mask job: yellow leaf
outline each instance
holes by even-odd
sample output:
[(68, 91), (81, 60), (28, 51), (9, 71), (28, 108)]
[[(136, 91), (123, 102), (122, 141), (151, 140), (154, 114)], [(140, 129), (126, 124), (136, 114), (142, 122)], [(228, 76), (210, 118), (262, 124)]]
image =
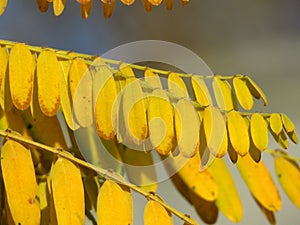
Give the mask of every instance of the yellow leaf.
[(283, 113), (281, 113), (281, 117), (283, 125), (287, 133), (289, 132), (293, 132), (295, 129), (295, 127), (293, 123), (287, 115)]
[(199, 138), (200, 122), (199, 117), (194, 107), (192, 102), (187, 99), (183, 98), (178, 101), (174, 106), (175, 112), (175, 128), (178, 145), (179, 150), (184, 157), (190, 157), (194, 156), (199, 146)]
[(262, 151), (266, 149), (268, 145), (268, 130), (266, 122), (262, 115), (258, 113), (254, 113), (251, 118), (250, 127), (251, 137), (254, 144), (256, 148)]
[(79, 167), (70, 161), (64, 158), (60, 157), (52, 164), (50, 174), (51, 184), (55, 210), (58, 224), (66, 224), (79, 225), (84, 224), (85, 211), (84, 202), (84, 190)]
[(25, 44), (19, 43), (14, 45), (11, 49), (9, 59), (9, 81), (11, 94), (13, 103), (17, 109), (22, 110), (27, 109), (30, 105), (33, 89), (33, 81), (34, 75), (32, 55), (28, 47)]
[(243, 210), (241, 201), (235, 184), (230, 172), (222, 159), (215, 159), (212, 163), (208, 168), (208, 170), (212, 175), (218, 186), (218, 196), (216, 200), (216, 204), (221, 212), (229, 219), (233, 222), (237, 223), (241, 221), (243, 216)]
[(173, 0), (165, 0), (164, 3), (165, 1), (165, 5), (168, 10), (171, 10), (173, 5)]
[(203, 106), (207, 106), (212, 104), (212, 100), (208, 89), (203, 79), (202, 79), (198, 76), (194, 76), (196, 75), (192, 76), (192, 84), (195, 96), (197, 101)]
[(246, 81), (246, 83), (252, 95), (257, 99), (263, 98), (262, 99), (263, 101), (265, 106), (269, 105), (268, 104), (268, 103), (267, 99), (265, 95), (259, 86), (249, 77), (245, 77)]
[(132, 225), (133, 221), (133, 217), (132, 200), (130, 191), (127, 187), (117, 184), (107, 179), (101, 187), (98, 195), (97, 206), (98, 225), (110, 225), (114, 224), (123, 225)]
[(284, 158), (285, 157), (275, 157), (274, 160), (274, 164), (277, 177), (281, 186), (291, 201), (300, 209), (300, 197), (299, 199), (300, 193), (300, 171), (299, 167), (296, 163)]
[(89, 17), (92, 7), (93, 1), (91, 1), (93, 0), (89, 1), (85, 4), (81, 4), (80, 6), (81, 14), (83, 19), (87, 19)]
[(146, 12), (150, 12), (152, 10), (152, 6), (150, 2), (147, 0), (142, 0), (143, 5)]
[(250, 110), (253, 108), (254, 104), (254, 103), (250, 90), (249, 90), (245, 80), (243, 78), (239, 77), (234, 77), (233, 82), (234, 87), (237, 98), (241, 106), (246, 110)]
[(95, 104), (94, 113), (95, 121), (98, 134), (101, 138), (108, 140), (112, 139), (115, 135), (115, 130), (117, 122), (117, 116), (119, 110), (118, 103), (116, 108), (114, 105), (117, 100), (117, 91), (115, 83), (113, 76), (111, 72), (106, 65), (102, 65), (99, 69), (94, 76), (93, 85), (93, 95), (96, 100)]
[(91, 125), (93, 120), (92, 111), (92, 77), (87, 64), (79, 59), (74, 59), (71, 65), (69, 72), (69, 85), (73, 102), (73, 109), (76, 120), (80, 126), (85, 127)]
[(188, 4), (189, 2), (189, 0), (180, 0), (182, 5), (184, 6)]
[(232, 111), (228, 113), (227, 114), (227, 127), (230, 140), (231, 143), (236, 152), (240, 155), (243, 156), (247, 154), (249, 150), (250, 144), (249, 134), (248, 131), (248, 127), (245, 121), (238, 111)]
[(226, 153), (227, 152), (228, 140), (225, 119), (220, 111), (216, 108), (212, 106), (210, 106), (205, 108), (203, 116), (203, 123), (205, 135), (207, 146), (212, 155), (216, 157), (223, 157)]
[(253, 161), (249, 154), (245, 156), (239, 158), (236, 165), (242, 177), (249, 189), (252, 194), (257, 200), (260, 204), (270, 211), (274, 212), (280, 210), (282, 204), (280, 196), (276, 186), (272, 178), (270, 173), (264, 163), (261, 161), (257, 163)]
[(46, 116), (54, 116), (57, 112), (59, 108), (60, 104), (60, 72), (61, 72), (58, 61), (54, 52), (47, 50), (43, 50), (39, 55), (37, 62), (37, 76), (38, 94), (38, 98), (41, 110)]
[(183, 80), (178, 74), (174, 73), (170, 73), (168, 77), (168, 89), (173, 93), (179, 98), (180, 97), (188, 97), (188, 92), (185, 84)]
[(147, 82), (154, 88), (162, 89), (162, 85), (159, 77), (156, 73), (153, 73), (150, 69), (146, 69), (144, 75), (146, 83)]
[(128, 5), (128, 6), (133, 4), (135, 0), (122, 0), (120, 1), (126, 5)]
[(213, 82), (212, 83), (213, 89), (215, 96), (216, 101), (220, 109), (223, 110), (229, 111), (234, 109), (235, 110), (239, 109), (238, 108), (236, 100), (236, 97), (235, 97), (230, 85), (227, 80), (223, 80), (221, 76), (214, 76)]
[(130, 182), (138, 186), (139, 186), (145, 190), (151, 192), (149, 191), (155, 192), (157, 188), (157, 177), (155, 168), (153, 164), (154, 164), (151, 153), (139, 150), (135, 150), (127, 148), (125, 148), (122, 158), (125, 165), (124, 165), (126, 173)]
[(148, 133), (148, 129), (146, 113), (146, 102), (145, 95), (141, 87), (139, 80), (135, 78), (126, 78), (126, 86), (123, 93), (123, 116), (126, 130), (129, 137), (132, 142), (136, 144), (141, 144), (146, 138)]
[(127, 78), (131, 77), (135, 77), (135, 75), (130, 65), (131, 64), (121, 63), (120, 68), (120, 72), (123, 77)]
[(3, 14), (7, 5), (8, 0), (1, 0), (0, 3), (0, 16)]
[(261, 205), (259, 201), (252, 196), (259, 207), (267, 219), (271, 225), (276, 225), (276, 220), (274, 212), (267, 209), (262, 205)]
[(73, 115), (72, 108), (72, 102), (69, 90), (68, 81), (68, 75), (71, 64), (70, 60), (67, 60), (59, 58), (60, 70), (62, 71), (59, 73), (60, 77), (60, 90), (61, 106), (64, 117), (67, 124), (71, 130), (75, 130), (79, 128), (79, 126), (75, 119)]
[(48, 190), (47, 177), (46, 178), (46, 179), (39, 180), (38, 189), (38, 196), (40, 203), (41, 216), (41, 220), (40, 225), (48, 225), (50, 221), (50, 195)]
[(93, 0), (78, 0), (76, 1), (82, 5), (90, 4), (89, 3)]
[(144, 211), (144, 225), (173, 225), (172, 217), (171, 215), (162, 205), (155, 201), (151, 200), (149, 200), (146, 205)]
[(282, 122), (280, 115), (281, 114), (276, 113), (272, 113), (269, 120), (270, 120), (270, 129), (277, 135), (281, 132), (283, 127)]
[(158, 6), (160, 3), (161, 5), (162, 0), (147, 0), (153, 5)]
[(36, 198), (38, 192), (35, 174), (34, 166), (32, 160), (30, 151), (20, 144), (12, 140), (8, 140), (3, 143), (1, 151), (1, 166), (3, 178), (7, 196), (8, 205), (10, 209), (12, 217), (16, 224), (23, 224), (36, 225), (40, 224), (40, 210), (39, 205)]
[(113, 13), (116, 2), (116, 0), (112, 0), (110, 1), (106, 0), (102, 0), (103, 13), (105, 18), (107, 19), (107, 18), (111, 17), (112, 13)]
[(152, 144), (155, 149), (159, 154), (163, 155), (167, 155), (175, 146), (174, 122), (173, 121), (174, 117), (174, 113), (173, 108), (169, 101), (167, 94), (162, 90), (157, 89), (153, 91), (148, 97), (149, 101), (147, 112), (148, 120), (149, 132), (149, 136)]
[(11, 110), (13, 106), (12, 100), (11, 98), (11, 94), (9, 86), (8, 71), (8, 64), (9, 56), (7, 47), (3, 46), (0, 45), (0, 86), (1, 90), (0, 97), (0, 103), (2, 110), (7, 111)]
[(49, 7), (49, 1), (47, 0), (37, 0), (37, 3), (40, 11), (43, 12), (47, 12), (47, 11)]
[(64, 10), (66, 2), (66, 0), (53, 0), (53, 8), (55, 16), (57, 16), (61, 15)]
[(281, 130), (281, 131), (277, 136), (271, 129), (271, 132), (270, 132), (275, 140), (282, 148), (287, 149), (289, 145), (289, 143), (286, 135), (284, 131), (285, 130)]

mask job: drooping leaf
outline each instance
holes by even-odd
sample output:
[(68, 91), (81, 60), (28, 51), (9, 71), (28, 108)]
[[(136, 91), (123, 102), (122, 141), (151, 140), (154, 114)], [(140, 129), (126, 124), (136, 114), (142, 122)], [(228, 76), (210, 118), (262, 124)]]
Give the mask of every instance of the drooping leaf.
[(58, 224), (62, 224), (83, 225), (84, 223), (85, 212), (84, 201), (84, 190), (79, 167), (70, 161), (64, 158), (60, 157), (53, 163), (50, 173), (51, 184), (55, 210)]
[(40, 53), (37, 62), (37, 76), (38, 94), (38, 98), (41, 110), (46, 116), (54, 116), (57, 112), (59, 108), (60, 104), (60, 72), (61, 72), (58, 61), (54, 52), (53, 51), (45, 50)]
[(170, 73), (168, 77), (168, 87), (169, 91), (173, 93), (178, 97), (188, 97), (188, 92), (185, 84), (181, 77), (178, 74), (174, 73)]
[(0, 103), (2, 110), (7, 111), (11, 110), (13, 106), (9, 84), (8, 71), (8, 66), (9, 56), (7, 47), (3, 46), (0, 46), (0, 89), (1, 87), (0, 94)]
[(159, 154), (163, 155), (167, 155), (175, 146), (174, 122), (174, 111), (172, 106), (169, 101), (168, 97), (164, 91), (159, 89), (153, 91), (149, 97), (148, 95), (149, 102), (147, 110), (147, 115), (149, 130), (149, 136), (152, 144), (155, 149)]
[(225, 119), (220, 111), (216, 108), (212, 106), (210, 106), (205, 108), (203, 116), (203, 122), (205, 135), (207, 146), (209, 150), (213, 156), (221, 158), (225, 155), (227, 151), (228, 141)]
[(300, 171), (299, 167), (296, 163), (284, 158), (285, 157), (275, 157), (274, 160), (274, 164), (277, 177), (281, 186), (291, 201), (292, 202), (300, 209), (300, 197), (299, 199), (300, 193)]
[(93, 0), (89, 1), (85, 4), (81, 4), (80, 6), (81, 14), (83, 19), (87, 19), (89, 17), (92, 7), (93, 1), (91, 1)]
[(268, 104), (267, 98), (266, 97), (264, 93), (261, 89), (251, 78), (247, 76), (246, 78), (245, 76), (246, 80), (247, 78), (246, 83), (251, 93), (256, 99), (260, 99), (260, 97), (263, 101), (265, 106), (269, 105)]
[(172, 10), (173, 4), (173, 0), (165, 0), (164, 2), (166, 7), (168, 10)]
[(246, 110), (250, 110), (253, 108), (254, 104), (254, 103), (250, 90), (249, 90), (246, 82), (243, 78), (239, 77), (234, 77), (233, 82), (234, 87), (237, 98), (241, 106)]
[(152, 6), (150, 2), (147, 0), (142, 0), (143, 5), (146, 12), (150, 12), (152, 10)]
[(287, 149), (289, 145), (288, 139), (284, 131), (285, 130), (281, 130), (281, 132), (277, 135), (271, 130), (270, 132), (272, 135), (274, 139), (278, 144), (280, 146), (285, 149)]
[(281, 118), (280, 114), (276, 113), (272, 113), (269, 119), (269, 124), (270, 128), (276, 135), (280, 134), (280, 131), (281, 133), (283, 127)]
[(260, 203), (254, 196), (252, 196), (259, 207), (265, 216), (267, 220), (268, 220), (271, 225), (275, 225), (276, 224), (276, 220), (274, 212), (269, 210), (261, 204)]
[(213, 89), (217, 103), (220, 109), (228, 111), (233, 110), (237, 110), (238, 106), (237, 105), (236, 98), (230, 85), (227, 80), (223, 80), (221, 76), (215, 76), (212, 83)]
[(279, 114), (281, 115), (282, 125), (283, 123), (284, 128), (287, 133), (294, 132), (295, 128), (294, 124), (293, 123), (289, 117), (284, 113)]
[(191, 101), (187, 99), (181, 99), (174, 105), (175, 117), (175, 125), (176, 137), (178, 145), (179, 150), (184, 157), (190, 157), (194, 156), (199, 146), (199, 139), (200, 121), (197, 113)]
[(0, 16), (3, 14), (6, 8), (6, 7), (8, 0), (1, 0), (0, 3)]
[(47, 11), (49, 7), (49, 1), (47, 0), (37, 0), (37, 3), (40, 11), (43, 12), (47, 12)]
[(279, 193), (270, 173), (264, 163), (261, 161), (257, 163), (253, 161), (249, 154), (248, 154), (243, 157), (239, 157), (239, 158), (236, 164), (240, 174), (248, 187), (250, 191), (257, 201), (268, 210), (274, 212), (280, 210), (282, 203)]
[(135, 0), (119, 0), (126, 5), (130, 6), (131, 5), (133, 4)]
[(22, 110), (27, 109), (30, 105), (31, 100), (32, 96), (33, 86), (33, 82), (34, 74), (32, 57), (31, 53), (29, 49), (26, 45), (21, 43), (16, 43), (11, 49), (9, 57), (9, 81), (11, 94), (13, 103), (17, 109)]
[(197, 101), (203, 106), (207, 106), (212, 104), (212, 100), (208, 89), (203, 79), (202, 79), (198, 76), (192, 76), (192, 84), (195, 96)]
[(39, 204), (36, 198), (38, 190), (36, 180), (34, 167), (30, 151), (20, 144), (15, 141), (11, 140), (6, 140), (3, 144), (1, 151), (1, 168), (7, 196), (8, 207), (9, 207), (12, 217), (13, 221), (17, 224), (23, 224), (36, 225), (40, 224), (40, 211)]
[(151, 69), (146, 69), (144, 74), (145, 80), (148, 83), (154, 88), (162, 89), (162, 85), (160, 79), (158, 75), (150, 70)]
[(144, 225), (172, 225), (173, 223), (171, 214), (160, 204), (158, 202), (151, 200), (149, 200), (146, 205), (144, 209)]
[(266, 123), (265, 120), (262, 115), (258, 113), (254, 113), (251, 118), (250, 127), (250, 131), (252, 140), (255, 147), (261, 151), (265, 150), (267, 148), (268, 144), (268, 128)]
[(116, 0), (110, 0), (112, 1), (106, 0), (102, 0), (103, 13), (105, 18), (107, 19), (107, 18), (111, 17), (112, 13), (113, 13), (116, 2)]
[(53, 9), (55, 16), (60, 16), (63, 12), (65, 7), (66, 1), (67, 0), (53, 0)]
[(133, 221), (133, 214), (131, 194), (129, 189), (114, 182), (107, 179), (101, 187), (98, 195), (97, 206), (98, 225), (109, 225), (113, 224), (124, 225), (132, 225)]
[(208, 170), (212, 175), (218, 186), (218, 195), (216, 200), (216, 204), (221, 212), (228, 218), (233, 222), (237, 223), (241, 221), (243, 216), (243, 210), (241, 201), (235, 184), (230, 172), (222, 159), (215, 159), (212, 163), (208, 168)]
[(232, 111), (228, 113), (227, 114), (227, 127), (230, 141), (233, 147), (238, 154), (242, 156), (246, 155), (248, 153), (250, 145), (250, 141), (249, 136), (248, 127), (245, 121), (238, 111)]
[(147, 0), (153, 5), (158, 6), (160, 3), (161, 5), (162, 0)]

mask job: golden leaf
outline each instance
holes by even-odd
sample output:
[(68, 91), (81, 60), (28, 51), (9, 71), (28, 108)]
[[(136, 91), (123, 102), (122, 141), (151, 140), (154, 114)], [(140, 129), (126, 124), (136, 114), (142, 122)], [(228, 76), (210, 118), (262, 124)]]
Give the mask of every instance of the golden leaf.
[(244, 77), (247, 79), (246, 82), (247, 85), (252, 95), (257, 99), (263, 98), (262, 99), (263, 101), (265, 106), (269, 105), (268, 104), (268, 103), (267, 99), (265, 95), (259, 86), (249, 77)]
[(209, 150), (213, 156), (221, 158), (225, 155), (227, 151), (228, 141), (225, 119), (220, 111), (216, 108), (212, 106), (209, 106), (205, 108), (203, 116), (203, 123), (205, 135), (207, 146)]
[(146, 12), (150, 12), (152, 10), (152, 6), (150, 2), (147, 0), (142, 0), (143, 5)]
[(275, 225), (276, 224), (276, 220), (274, 212), (269, 210), (266, 208), (261, 204), (260, 203), (254, 196), (252, 196), (259, 207), (267, 219), (271, 225)]
[(79, 167), (70, 161), (64, 158), (60, 157), (52, 164), (50, 174), (51, 184), (55, 210), (58, 224), (66, 224), (79, 225), (84, 224), (85, 211), (84, 202), (84, 190)]
[(161, 5), (162, 0), (147, 0), (153, 5), (158, 6), (160, 3)]
[(188, 97), (188, 92), (185, 84), (181, 77), (178, 74), (174, 73), (170, 73), (168, 77), (168, 89), (178, 97)]
[(59, 108), (60, 104), (60, 72), (61, 72), (58, 61), (54, 52), (53, 51), (45, 50), (40, 53), (37, 62), (37, 76), (38, 94), (38, 98), (41, 110), (46, 116), (54, 116), (57, 112)]
[(202, 79), (198, 76), (193, 75), (192, 78), (192, 84), (195, 96), (197, 101), (203, 106), (207, 106), (212, 104), (212, 100), (208, 89), (203, 79)]
[(280, 196), (276, 186), (272, 178), (270, 173), (264, 163), (261, 161), (257, 163), (253, 161), (249, 154), (248, 154), (243, 157), (239, 157), (239, 158), (236, 164), (239, 171), (242, 177), (249, 189), (252, 194), (257, 200), (260, 204), (270, 211), (274, 212), (280, 210), (282, 204)]
[[(150, 69), (146, 69), (144, 74), (145, 80), (148, 83), (154, 88), (162, 89), (162, 85), (159, 77), (156, 73), (153, 73)], [(149, 0), (145, 0), (147, 1)]]
[(13, 103), (17, 109), (22, 110), (27, 109), (30, 105), (33, 89), (33, 81), (34, 75), (32, 55), (29, 49), (26, 45), (21, 43), (16, 43), (11, 49), (9, 59), (9, 81), (11, 94)]
[(30, 151), (20, 144), (12, 140), (8, 140), (3, 143), (1, 151), (1, 166), (4, 183), (7, 195), (7, 200), (10, 211), (13, 219), (16, 224), (25, 224), (36, 225), (40, 224), (40, 210), (39, 205), (36, 198), (38, 192), (35, 174), (34, 166), (32, 160)]
[(183, 98), (178, 101), (174, 106), (175, 111), (175, 129), (178, 146), (179, 150), (184, 157), (190, 157), (194, 156), (199, 146), (199, 138), (200, 122), (199, 117), (194, 107), (192, 102), (187, 99)]
[(121, 0), (122, 4), (123, 2), (124, 4), (129, 6), (133, 4), (135, 0)]
[(165, 6), (166, 6), (168, 10), (172, 10), (173, 2), (173, 0), (165, 0), (164, 3), (165, 1)]
[(37, 0), (37, 3), (40, 11), (43, 12), (47, 12), (47, 11), (49, 7), (49, 1), (47, 0)]
[(243, 156), (247, 154), (249, 150), (250, 144), (249, 134), (248, 131), (248, 127), (245, 121), (238, 111), (232, 111), (228, 113), (227, 114), (227, 126), (229, 138), (232, 145), (235, 150), (239, 155)]
[(110, 1), (106, 0), (102, 0), (103, 13), (105, 18), (107, 19), (107, 18), (111, 17), (112, 13), (113, 13), (116, 2), (116, 0), (112, 0)]
[(6, 8), (8, 0), (0, 0), (0, 16), (3, 14)]
[(127, 187), (119, 185), (112, 181), (106, 180), (102, 186), (101, 186), (99, 194), (98, 193), (97, 207), (98, 225), (110, 225), (114, 224), (123, 225), (132, 225), (133, 221), (133, 213), (131, 193)]
[(175, 147), (175, 143), (174, 124), (173, 119), (174, 121), (174, 113), (173, 108), (169, 101), (167, 94), (162, 90), (157, 89), (152, 92), (148, 97), (149, 101), (147, 112), (148, 120), (149, 132), (149, 136), (152, 144), (155, 149), (158, 153), (162, 155), (166, 155)]
[(283, 127), (281, 118), (280, 114), (276, 113), (272, 113), (269, 119), (270, 121), (270, 125), (269, 123), (270, 128), (276, 135), (280, 134), (280, 131), (281, 133)]
[(221, 212), (229, 219), (233, 222), (237, 223), (241, 221), (243, 216), (243, 210), (241, 201), (235, 184), (230, 172), (222, 159), (215, 159), (212, 163), (208, 168), (208, 170), (212, 175), (218, 186), (218, 195), (216, 200), (216, 204)]
[(151, 200), (149, 200), (146, 205), (144, 209), (144, 225), (173, 225), (172, 217), (171, 215), (162, 205), (155, 201)]
[(236, 97), (235, 97), (232, 89), (228, 81), (222, 79), (222, 77), (217, 75), (218, 76), (214, 76), (213, 83), (212, 82), (213, 89), (215, 96), (215, 98), (220, 109), (223, 110), (229, 111), (232, 110), (237, 110), (238, 108), (236, 100)]
[(287, 133), (292, 132), (294, 132), (295, 128), (294, 124), (293, 123), (287, 115), (283, 113), (279, 114), (281, 115), (282, 122), (285, 130), (286, 130)]
[(93, 1), (91, 0), (90, 1), (86, 1), (86, 3), (85, 4), (81, 4), (80, 6), (81, 14), (83, 19), (87, 19), (89, 17), (92, 7)]
[(55, 16), (57, 16), (61, 15), (64, 10), (66, 2), (66, 0), (53, 0), (53, 9)]
[(246, 82), (243, 78), (239, 77), (234, 77), (233, 82), (234, 87), (237, 98), (241, 106), (246, 110), (250, 110), (253, 108), (254, 104), (254, 103), (250, 90), (249, 90)]
[(277, 177), (281, 186), (291, 201), (292, 202), (300, 209), (300, 197), (299, 199), (300, 193), (300, 170), (298, 165), (294, 162), (284, 158), (285, 157), (275, 157), (274, 160), (274, 164)]
[(262, 115), (258, 113), (254, 113), (251, 118), (250, 127), (251, 136), (253, 143), (257, 149), (258, 149), (261, 151), (265, 150), (267, 148), (268, 144), (268, 128), (265, 120)]
[(149, 191), (155, 192), (157, 188), (157, 177), (155, 168), (153, 164), (154, 164), (151, 153), (139, 150), (135, 150), (127, 148), (125, 148), (124, 152), (122, 155), (123, 162), (125, 163), (124, 167), (127, 175), (130, 182), (136, 185), (149, 192), (151, 192)]

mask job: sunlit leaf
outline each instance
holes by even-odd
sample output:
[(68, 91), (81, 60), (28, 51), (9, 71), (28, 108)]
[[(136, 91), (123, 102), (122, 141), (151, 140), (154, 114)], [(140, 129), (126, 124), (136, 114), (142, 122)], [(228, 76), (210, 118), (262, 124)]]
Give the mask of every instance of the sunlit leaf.
[(8, 0), (0, 0), (0, 16), (3, 14), (6, 8), (6, 7)]
[(144, 74), (145, 80), (148, 83), (154, 88), (157, 88), (162, 89), (162, 85), (159, 77), (156, 73), (153, 73), (150, 69), (146, 69)]
[(282, 122), (285, 130), (286, 130), (287, 133), (292, 132), (295, 130), (295, 127), (293, 123), (287, 115), (283, 113), (279, 114), (281, 115)]
[(234, 77), (233, 82), (234, 87), (237, 98), (241, 106), (246, 110), (250, 110), (253, 108), (254, 104), (254, 103), (250, 90), (249, 90), (245, 80), (243, 78), (239, 77)]
[(3, 46), (0, 45), (0, 89), (1, 87), (0, 94), (0, 103), (2, 110), (7, 111), (11, 110), (13, 106), (9, 84), (8, 73), (8, 66), (9, 56), (7, 47)]
[(116, 0), (110, 0), (112, 1), (106, 0), (102, 0), (102, 5), (104, 17), (107, 19), (107, 18), (111, 17), (112, 13), (113, 13), (116, 2)]
[(147, 0), (153, 5), (158, 6), (160, 3), (161, 5), (162, 0)]
[(264, 93), (261, 89), (250, 77), (246, 77), (246, 83), (251, 93), (256, 99), (260, 99), (260, 97), (263, 101), (265, 106), (269, 105), (268, 104), (267, 98), (266, 97)]
[(89, 1), (85, 4), (81, 4), (80, 6), (81, 14), (83, 19), (87, 19), (89, 17), (92, 7), (93, 1), (91, 1), (93, 0)]
[(64, 10), (66, 2), (66, 0), (53, 0), (53, 9), (55, 16), (57, 16), (61, 15)]
[(281, 118), (280, 114), (276, 113), (272, 113), (269, 119), (269, 123), (270, 123), (269, 125), (271, 130), (277, 135), (281, 132), (283, 127)]
[(250, 127), (251, 137), (254, 144), (256, 148), (262, 151), (268, 146), (268, 128), (266, 123), (265, 120), (262, 115), (258, 113), (254, 113), (251, 118)]
[(151, 200), (149, 200), (146, 205), (144, 209), (144, 225), (172, 225), (173, 223), (171, 214), (160, 204), (158, 202)]
[(126, 5), (128, 5), (128, 6), (133, 4), (135, 0), (119, 0)]
[(178, 97), (188, 97), (188, 92), (185, 84), (181, 77), (178, 74), (174, 73), (170, 73), (168, 77), (168, 87), (169, 91), (173, 93)]
[(203, 79), (202, 79), (198, 76), (192, 76), (192, 84), (194, 92), (196, 99), (201, 105), (206, 106), (207, 106), (212, 104), (212, 100), (208, 89)]

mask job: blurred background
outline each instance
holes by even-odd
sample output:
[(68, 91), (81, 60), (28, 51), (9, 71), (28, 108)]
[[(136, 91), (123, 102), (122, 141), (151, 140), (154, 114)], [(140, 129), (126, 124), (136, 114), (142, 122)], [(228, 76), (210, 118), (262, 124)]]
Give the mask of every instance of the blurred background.
[[(269, 107), (265, 108), (257, 101), (255, 110), (267, 112), (283, 112), (288, 114), (299, 130), (300, 124), (300, 75), (300, 1), (296, 0), (281, 1), (277, 0), (228, 0), (224, 1), (210, 0), (191, 0), (187, 6), (183, 7), (178, 0), (174, 0), (173, 11), (168, 11), (163, 4), (158, 7), (153, 7), (152, 13), (145, 13), (141, 1), (137, 0), (132, 6), (128, 7), (118, 1), (113, 16), (109, 19), (104, 18), (100, 1), (95, 1), (90, 17), (86, 20), (81, 19), (79, 4), (73, 0), (67, 0), (66, 9), (60, 17), (54, 17), (51, 7), (47, 13), (40, 13), (36, 1), (9, 1), (5, 12), (0, 18), (0, 39), (5, 39), (23, 42), (33, 45), (45, 46), (92, 54), (101, 54), (124, 43), (135, 41), (152, 39), (173, 42), (190, 49), (202, 58), (214, 72), (223, 75), (229, 75), (240, 73), (248, 75), (256, 81), (264, 91), (269, 101)], [(235, 167), (231, 164), (229, 167), (233, 174), (241, 196), (244, 208), (244, 218), (240, 224), (245, 225), (255, 224), (260, 225), (268, 223), (251, 197), (247, 188), (240, 178)], [(191, 206), (183, 199), (179, 195), (168, 181), (160, 184), (158, 192), (169, 204), (186, 213), (198, 218)], [(280, 188), (283, 204), (282, 210), (276, 214), (278, 224), (297, 224), (300, 220), (300, 214), (298, 209), (290, 203)], [(134, 195), (135, 201), (135, 225), (142, 224), (144, 197)], [(264, 154), (263, 158), (274, 175), (273, 161), (269, 155)], [(300, 147), (292, 144), (288, 150), (291, 155), (299, 156)], [(227, 225), (232, 223), (220, 214), (217, 224)], [(175, 225), (183, 223), (175, 218)], [(270, 147), (278, 147), (272, 141)]]

